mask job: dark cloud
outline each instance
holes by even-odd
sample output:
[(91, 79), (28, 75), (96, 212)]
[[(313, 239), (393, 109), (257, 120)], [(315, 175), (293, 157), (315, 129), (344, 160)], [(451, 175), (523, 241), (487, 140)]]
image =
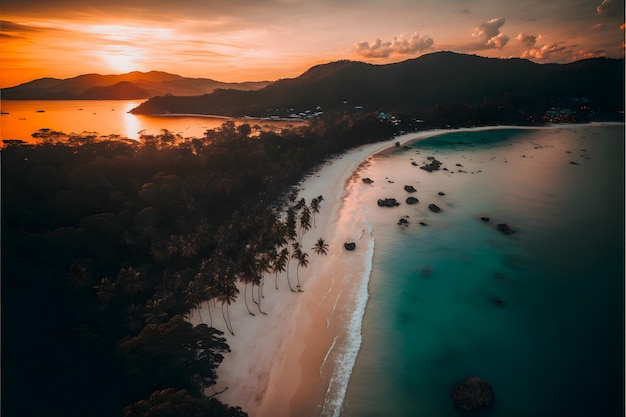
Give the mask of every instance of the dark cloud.
[(414, 33), (408, 40), (401, 37), (394, 37), (393, 41), (382, 41), (378, 39), (371, 44), (366, 41), (357, 43), (355, 46), (356, 53), (366, 58), (386, 58), (392, 55), (410, 55), (427, 50), (432, 47), (434, 42), (432, 38), (428, 36), (421, 37), (418, 33)]

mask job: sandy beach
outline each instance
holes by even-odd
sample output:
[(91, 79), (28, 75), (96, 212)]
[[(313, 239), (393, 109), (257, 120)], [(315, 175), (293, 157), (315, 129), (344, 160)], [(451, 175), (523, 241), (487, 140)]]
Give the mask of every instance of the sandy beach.
[[(327, 162), (301, 182), (298, 198), (305, 198), (307, 202), (320, 195), (325, 198), (315, 219), (316, 226), (304, 234), (302, 246), (310, 255), (308, 268), (297, 268), (295, 260), (290, 263), (289, 276), (293, 283), (297, 272), (304, 292), (294, 293), (288, 289), (285, 272), (277, 276), (278, 290), (276, 290), (274, 273), (265, 277), (261, 308), (266, 314), (261, 314), (250, 298), (251, 287), (247, 292), (248, 305), (255, 315), (251, 316), (244, 303), (245, 288), (241, 287), (238, 301), (229, 308), (235, 336), (231, 336), (226, 329), (219, 304), (205, 304), (199, 312), (204, 323), (212, 319), (213, 326), (225, 332), (231, 351), (225, 358), (218, 371), (219, 377), (215, 391), (226, 390), (218, 396), (225, 403), (241, 406), (249, 415), (257, 417), (307, 415), (338, 415), (349, 377), (360, 343), (360, 326), (367, 299), (367, 282), (374, 250), (374, 240), (364, 218), (366, 207), (355, 205), (345, 198), (353, 187), (360, 185), (359, 167), (368, 162), (372, 156), (394, 146), (397, 141), (402, 145), (420, 139), (450, 132), (446, 129), (403, 135), (390, 140), (356, 148)], [(329, 244), (328, 255), (317, 255), (310, 249), (320, 237)], [(346, 251), (343, 242), (356, 242), (356, 251)], [(195, 325), (201, 321), (197, 311), (189, 318)], [(494, 129), (493, 127), (458, 129), (452, 131)], [(510, 128), (510, 126), (499, 126), (495, 129)]]

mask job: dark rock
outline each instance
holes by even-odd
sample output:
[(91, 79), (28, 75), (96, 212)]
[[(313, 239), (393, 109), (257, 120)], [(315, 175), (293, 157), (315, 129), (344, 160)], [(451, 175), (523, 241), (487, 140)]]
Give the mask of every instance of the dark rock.
[(378, 206), (383, 207), (393, 207), (401, 205), (395, 200), (397, 199), (394, 198), (387, 198), (383, 199), (379, 199), (377, 202)]
[(463, 167), (463, 165), (459, 163), (457, 163), (456, 166), (459, 167)]
[(398, 225), (404, 225), (408, 226), (409, 223), (407, 219), (405, 218), (401, 218), (400, 220), (399, 218)]
[(418, 166), (418, 164), (414, 161), (410, 163), (414, 166)]
[(374, 182), (373, 180), (367, 177), (365, 178), (364, 178), (361, 180), (365, 183), (370, 184)]
[(480, 219), (484, 222), (489, 222), (490, 220), (490, 218), (485, 216), (484, 217), (480, 217)]
[(344, 243), (345, 250), (351, 251), (355, 250), (356, 246), (357, 245), (353, 242), (348, 242)]
[(430, 164), (425, 164), (419, 168), (427, 171), (430, 172), (434, 171), (439, 170), (442, 163), (432, 157), (428, 157), (428, 159), (432, 161), (431, 162)]
[(399, 142), (395, 142), (395, 146), (398, 147), (400, 147), (400, 142), (398, 141)]
[(416, 204), (420, 201), (416, 198), (411, 196), (406, 199), (406, 203), (412, 205), (412, 204)]
[(438, 195), (443, 196), (447, 195), (443, 192), (438, 192)]
[(427, 223), (426, 223), (422, 221), (423, 222), (419, 222), (420, 225), (423, 226), (427, 226)]
[(497, 229), (501, 232), (505, 234), (512, 234), (516, 232), (509, 227), (508, 224), (498, 224), (497, 227)]
[(441, 208), (436, 205), (431, 203), (432, 204), (429, 204), (428, 208), (432, 211), (436, 213), (438, 213), (442, 211)]
[(581, 165), (579, 163), (572, 161), (570, 161), (570, 164), (575, 165)]
[(492, 387), (489, 383), (475, 376), (469, 376), (466, 380), (454, 386), (451, 395), (452, 400), (456, 408), (465, 411), (471, 411), (491, 406), (492, 405), (494, 396)]
[(418, 191), (411, 185), (405, 185), (404, 188), (405, 191), (412, 193)]
[(499, 307), (505, 306), (504, 305), (504, 301), (501, 299), (496, 297), (492, 300), (493, 304)]

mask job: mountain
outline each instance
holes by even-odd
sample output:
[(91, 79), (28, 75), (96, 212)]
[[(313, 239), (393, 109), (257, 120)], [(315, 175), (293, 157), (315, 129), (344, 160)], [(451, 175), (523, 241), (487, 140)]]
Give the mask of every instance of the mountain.
[(67, 79), (43, 78), (8, 88), (2, 89), (2, 98), (8, 100), (62, 100), (79, 99), (83, 100), (96, 99), (145, 99), (153, 96), (166, 95), (200, 95), (210, 93), (217, 89), (224, 89), (253, 90), (267, 86), (270, 82), (258, 82), (226, 83), (204, 78), (187, 78), (165, 72), (153, 71), (145, 73), (136, 71), (125, 74), (115, 75), (87, 74)]
[(539, 107), (544, 111), (551, 107), (568, 105), (574, 100), (593, 103), (597, 111), (616, 113), (624, 108), (623, 88), (624, 60), (600, 58), (582, 60), (569, 64), (539, 64), (523, 59), (499, 59), (447, 52), (437, 52), (395, 64), (377, 65), (351, 61), (339, 61), (313, 67), (297, 78), (279, 80), (259, 90), (247, 91), (217, 90), (210, 94), (194, 97), (153, 97), (131, 112), (138, 114), (179, 113), (211, 114), (229, 116), (284, 116), (320, 107), (325, 111), (362, 109), (369, 111), (416, 113), (427, 113), (443, 109), (488, 107), (492, 109), (506, 108), (512, 111), (526, 112)]

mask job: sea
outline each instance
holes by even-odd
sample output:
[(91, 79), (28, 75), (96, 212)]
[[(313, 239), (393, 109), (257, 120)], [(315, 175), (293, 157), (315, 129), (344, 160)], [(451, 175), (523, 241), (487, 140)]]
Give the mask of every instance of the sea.
[(183, 115), (154, 116), (144, 115), (135, 115), (128, 112), (141, 104), (141, 100), (3, 100), (0, 103), (1, 114), (0, 119), (0, 140), (16, 139), (31, 143), (38, 143), (31, 135), (41, 129), (47, 129), (68, 134), (94, 133), (101, 136), (115, 135), (131, 139), (139, 139), (141, 135), (158, 135), (165, 129), (184, 138), (203, 137), (207, 130), (217, 128), (227, 120), (231, 120), (238, 124), (247, 123), (253, 126), (257, 125), (267, 130), (278, 129), (299, 125), (304, 122), (297, 120), (276, 120), (245, 118), (229, 118), (213, 116)]
[[(591, 124), (531, 129), (505, 128), (440, 134), (374, 157), (358, 174), (374, 181), (354, 189), (346, 198), (368, 206), (368, 222), (374, 237), (373, 259), (367, 281), (367, 302), (355, 343), (358, 353), (352, 369), (338, 368), (338, 372), (350, 372), (341, 407), (323, 414), (347, 417), (456, 417), (463, 414), (454, 407), (450, 394), (454, 386), (472, 375), (488, 381), (494, 391), (493, 405), (471, 415), (501, 417), (602, 417), (624, 416), (624, 124)], [(399, 207), (377, 207), (378, 198), (397, 198)], [(434, 160), (442, 162), (439, 170), (428, 172), (420, 167)], [(498, 230), (498, 224), (506, 224), (514, 233), (508, 235)], [(411, 195), (420, 201), (412, 206), (404, 201)], [(435, 203), (442, 211), (435, 213), (427, 207)], [(403, 186), (413, 186), (417, 191), (408, 193)]]

